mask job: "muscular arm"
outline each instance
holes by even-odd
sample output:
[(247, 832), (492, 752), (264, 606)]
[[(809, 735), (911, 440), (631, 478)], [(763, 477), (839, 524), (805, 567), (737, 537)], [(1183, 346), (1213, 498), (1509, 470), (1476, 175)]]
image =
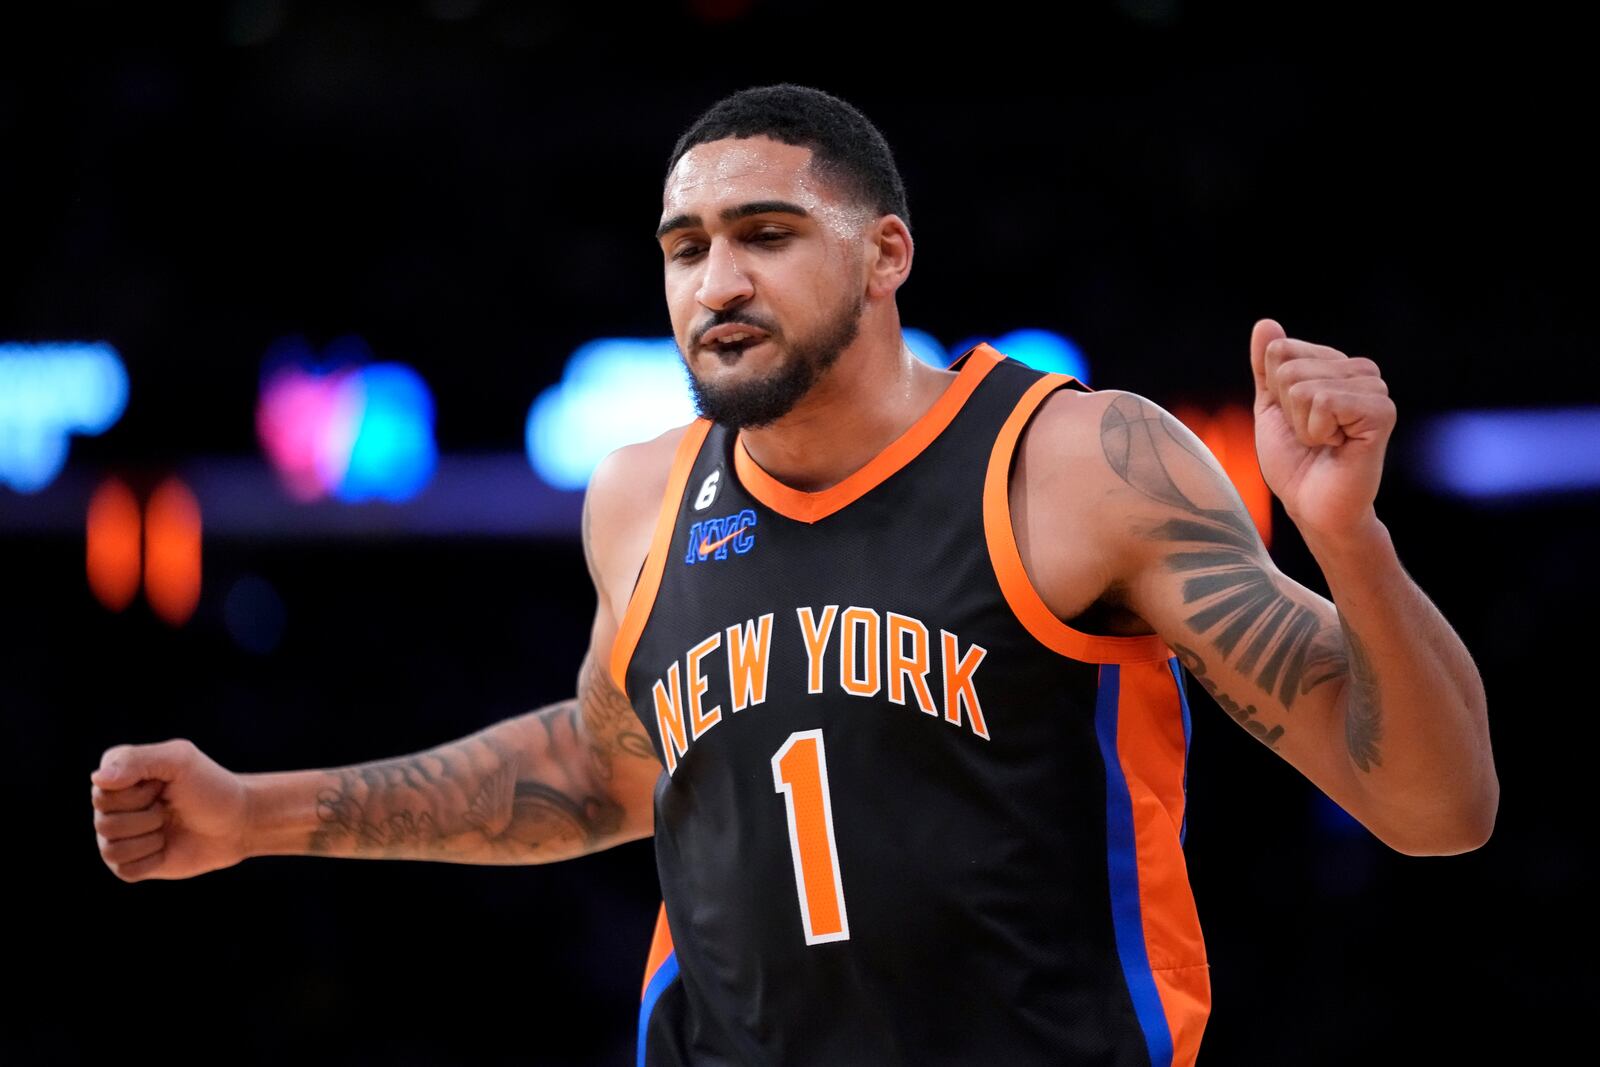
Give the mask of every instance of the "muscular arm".
[(1066, 399), (1080, 410), (1040, 419), (1045, 446), (1076, 455), (1073, 491), (1091, 496), (1092, 541), (1104, 548), (1108, 596), (1162, 637), (1192, 675), (1234, 720), (1296, 768), (1384, 842), (1408, 855), (1453, 854), (1480, 846), (1492, 828), (1498, 792), (1489, 746), (1482, 686), (1472, 659), (1449, 625), (1404, 572), (1380, 523), (1361, 544), (1321, 545), (1307, 539), (1336, 599), (1330, 601), (1282, 574), (1268, 555), (1241, 500), (1209, 450), (1171, 415), (1135, 394), (1110, 390)]
[(578, 696), (496, 724), (466, 738), (409, 756), (328, 770), (246, 775), (252, 798), (250, 824), (258, 829), (249, 846), (250, 855), (289, 854), (424, 860), (485, 864), (531, 864), (570, 858), (650, 835), (648, 812), (643, 820), (605, 786), (604, 771), (618, 752), (644, 740), (624, 730), (596, 734), (585, 721), (615, 722), (609, 695), (600, 688), (592, 655), (585, 660)]
[(248, 853), (429, 860), (481, 864), (531, 864), (571, 858), (651, 835), (653, 828), (652, 791), (661, 767), (631, 708), (610, 677), (605, 664), (617, 631), (616, 611), (605, 575), (626, 566), (638, 539), (618, 535), (631, 525), (627, 495), (655, 501), (628, 471), (627, 458), (602, 465), (586, 497), (583, 526), (585, 554), (598, 595), (589, 649), (579, 673), (576, 698), (549, 705), (424, 752), (337, 769), (245, 775), (250, 795)]

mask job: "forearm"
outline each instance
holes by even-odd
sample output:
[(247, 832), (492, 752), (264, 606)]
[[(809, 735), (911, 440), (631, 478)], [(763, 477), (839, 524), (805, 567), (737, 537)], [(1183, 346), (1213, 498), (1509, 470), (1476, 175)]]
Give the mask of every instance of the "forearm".
[(298, 855), (425, 860), (485, 864), (528, 864), (571, 858), (621, 842), (622, 808), (592, 782), (591, 759), (583, 744), (577, 700), (568, 700), (498, 723), (466, 738), (414, 755), (334, 769), (244, 775), (251, 797), (247, 849), (249, 855)]
[(1448, 623), (1401, 566), (1386, 528), (1374, 516), (1358, 535), (1334, 540), (1307, 533), (1307, 544), (1320, 565), (1339, 613), (1350, 671), (1337, 705), (1343, 714), (1345, 742), (1356, 780), (1371, 803), (1374, 830), (1395, 848), (1414, 854), (1450, 854), (1478, 847), (1491, 833), (1498, 805), (1498, 782), (1491, 753), (1484, 688), (1472, 657)]

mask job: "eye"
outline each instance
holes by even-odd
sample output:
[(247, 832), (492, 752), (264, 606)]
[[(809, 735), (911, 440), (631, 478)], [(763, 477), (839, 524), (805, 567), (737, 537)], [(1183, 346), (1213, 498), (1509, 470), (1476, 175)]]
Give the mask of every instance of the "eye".
[(748, 237), (748, 243), (761, 246), (767, 249), (775, 251), (787, 247), (789, 243), (796, 235), (792, 232), (780, 230), (763, 230)]
[[(788, 239), (792, 235), (783, 231), (762, 231), (751, 236), (748, 240), (754, 243), (774, 244)], [(670, 258), (675, 261), (691, 259), (703, 250), (699, 245), (691, 243), (679, 247), (678, 251), (673, 253)]]

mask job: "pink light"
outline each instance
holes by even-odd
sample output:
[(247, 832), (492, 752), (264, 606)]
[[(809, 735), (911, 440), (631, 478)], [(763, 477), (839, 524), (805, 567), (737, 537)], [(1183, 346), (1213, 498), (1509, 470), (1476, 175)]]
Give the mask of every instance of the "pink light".
[(290, 496), (305, 503), (329, 495), (344, 479), (364, 408), (364, 397), (358, 368), (348, 367), (320, 375), (296, 366), (281, 367), (264, 383), (256, 415), (258, 439)]

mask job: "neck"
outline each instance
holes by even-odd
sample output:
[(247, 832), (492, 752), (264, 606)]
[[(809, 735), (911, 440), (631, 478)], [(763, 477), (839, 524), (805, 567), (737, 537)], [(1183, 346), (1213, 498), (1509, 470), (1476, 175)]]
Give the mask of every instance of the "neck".
[(893, 345), (846, 352), (790, 413), (765, 427), (741, 429), (739, 436), (751, 458), (772, 477), (796, 490), (815, 493), (833, 487), (862, 467), (924, 416), (957, 375), (928, 366), (913, 354), (896, 331)]

